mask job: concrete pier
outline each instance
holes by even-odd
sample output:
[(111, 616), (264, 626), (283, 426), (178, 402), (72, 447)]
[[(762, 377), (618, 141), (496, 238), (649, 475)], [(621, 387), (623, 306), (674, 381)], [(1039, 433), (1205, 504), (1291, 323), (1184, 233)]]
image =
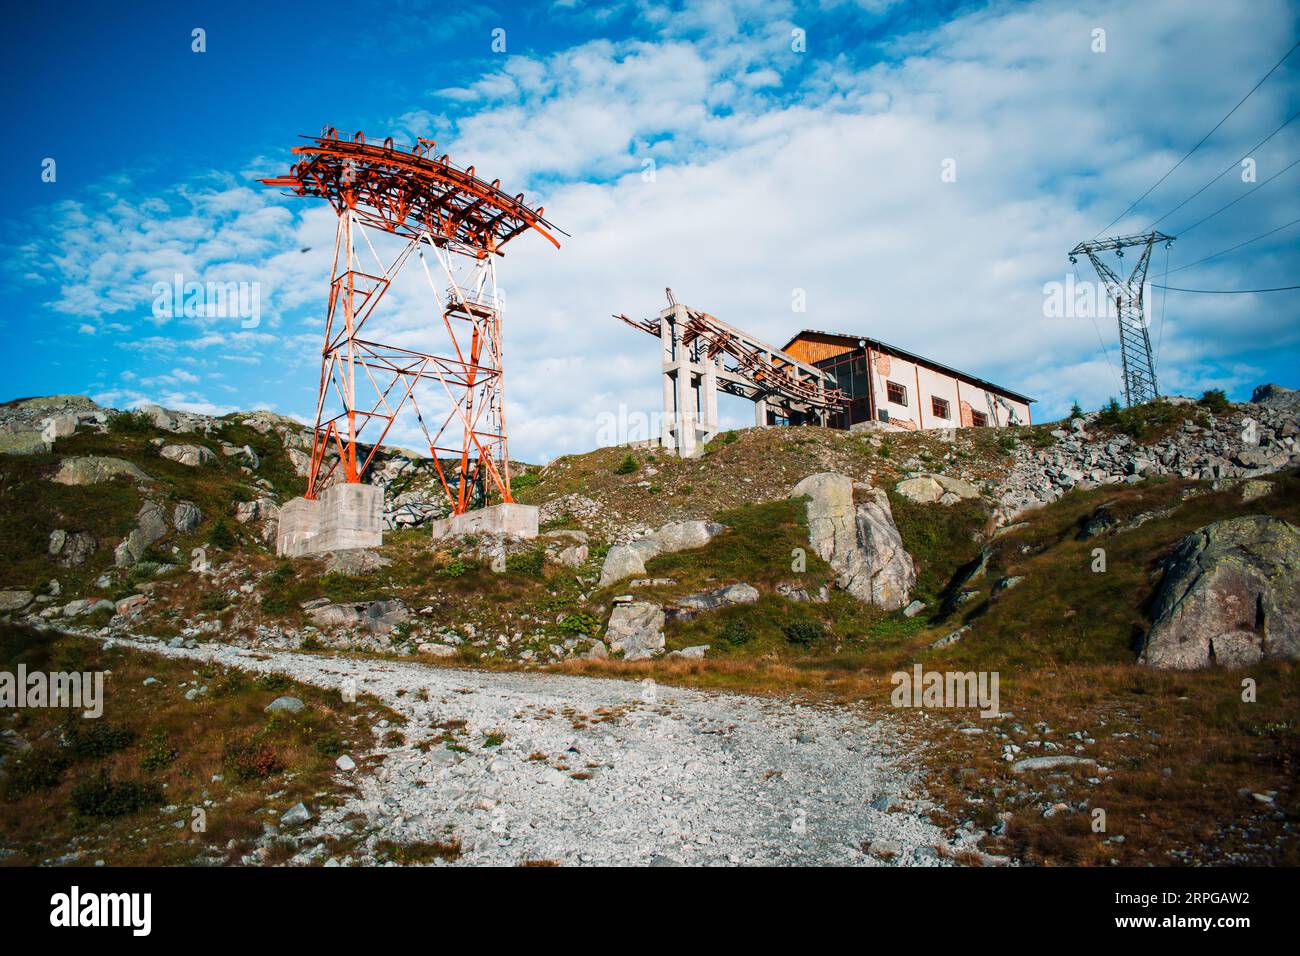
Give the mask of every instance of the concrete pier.
[(436, 520), (430, 523), (433, 539), (437, 540), (449, 534), (508, 534), (523, 538), (537, 538), (539, 527), (539, 509), (534, 506), (512, 503), (503, 503)]
[(380, 486), (364, 484), (337, 484), (329, 487), (315, 500), (297, 498), (285, 503), (280, 510), (277, 538), (277, 555), (293, 557), (344, 549), (377, 547), (382, 544), (383, 490)]

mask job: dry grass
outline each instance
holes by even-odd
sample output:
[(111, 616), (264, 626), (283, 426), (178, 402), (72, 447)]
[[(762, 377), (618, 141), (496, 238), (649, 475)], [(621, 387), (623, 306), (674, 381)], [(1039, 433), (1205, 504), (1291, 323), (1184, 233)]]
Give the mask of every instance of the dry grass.
[[(372, 748), (371, 722), (397, 716), (369, 700), (345, 706), (338, 694), (287, 681), (258, 681), (241, 672), (118, 649), (104, 650), (100, 644), (72, 637), (56, 637), (7, 626), (0, 630), (1, 667), (12, 672), (20, 661), (32, 669), (106, 671), (103, 718), (89, 721), (54, 709), (17, 709), (4, 713), (3, 727), (32, 745), (29, 753), (67, 756), (66, 738), (69, 724), (84, 733), (106, 726), (124, 732), (125, 747), (104, 754), (70, 758), (54, 786), (14, 793), (13, 772), (19, 753), (11, 747), (0, 803), (0, 842), (9, 865), (34, 865), (54, 860), (75, 849), (75, 862), (86, 864), (101, 858), (111, 865), (175, 865), (203, 860), (235, 862), (261, 834), (263, 822), (277, 823), (279, 815), (301, 799), (317, 807), (342, 795), (334, 783), (333, 762), (338, 753)], [(141, 810), (107, 819), (74, 810), (76, 788), (102, 774), (113, 782), (138, 784), (154, 793)], [(282, 693), (300, 697), (308, 706), (301, 714), (268, 716), (262, 708)], [(196, 833), (190, 825), (196, 807), (206, 813), (206, 831)], [(247, 762), (236, 759), (243, 746), (272, 758)], [(187, 688), (208, 686), (195, 701), (184, 700)], [(144, 686), (150, 676), (160, 683)]]

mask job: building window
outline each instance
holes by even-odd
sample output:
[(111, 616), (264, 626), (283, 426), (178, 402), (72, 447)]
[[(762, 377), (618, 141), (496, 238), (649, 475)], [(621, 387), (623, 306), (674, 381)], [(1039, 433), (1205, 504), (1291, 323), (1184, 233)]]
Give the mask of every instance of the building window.
[(950, 409), (949, 402), (943, 399), (932, 396), (932, 412), (935, 417), (947, 420), (950, 416)]
[(972, 425), (975, 427), (985, 427), (988, 423), (987, 415), (983, 413), (975, 411), (972, 411)]
[(887, 381), (887, 397), (889, 402), (903, 406), (907, 406), (907, 392), (906, 387), (892, 381)]

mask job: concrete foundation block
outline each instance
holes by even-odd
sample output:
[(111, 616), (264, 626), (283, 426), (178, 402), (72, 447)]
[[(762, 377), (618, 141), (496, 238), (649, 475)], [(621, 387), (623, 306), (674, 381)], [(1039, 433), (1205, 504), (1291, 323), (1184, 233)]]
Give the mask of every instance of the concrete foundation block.
[(539, 507), (514, 503), (503, 503), (430, 522), (434, 541), (447, 535), (470, 534), (507, 534), (523, 538), (534, 538), (538, 536), (539, 520)]
[(277, 553), (283, 556), (299, 556), (337, 550), (382, 546), (383, 489), (378, 486), (363, 484), (336, 484), (328, 488), (314, 501), (303, 498), (294, 499), (281, 506), (277, 539)]

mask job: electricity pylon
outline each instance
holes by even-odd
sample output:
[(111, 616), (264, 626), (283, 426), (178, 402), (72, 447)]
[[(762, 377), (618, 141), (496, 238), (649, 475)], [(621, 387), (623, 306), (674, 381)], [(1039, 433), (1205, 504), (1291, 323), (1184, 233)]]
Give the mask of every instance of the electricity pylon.
[[(1145, 312), (1144, 287), (1152, 246), (1158, 242), (1172, 243), (1174, 238), (1154, 230), (1148, 233), (1079, 243), (1070, 253), (1070, 261), (1075, 264), (1078, 255), (1087, 255), (1116, 306), (1117, 310), (1123, 381), (1126, 405), (1131, 406), (1154, 400), (1159, 395)], [(1100, 253), (1114, 250), (1118, 258), (1123, 258), (1125, 248), (1141, 247), (1142, 251), (1132, 271), (1126, 279), (1099, 258)]]

